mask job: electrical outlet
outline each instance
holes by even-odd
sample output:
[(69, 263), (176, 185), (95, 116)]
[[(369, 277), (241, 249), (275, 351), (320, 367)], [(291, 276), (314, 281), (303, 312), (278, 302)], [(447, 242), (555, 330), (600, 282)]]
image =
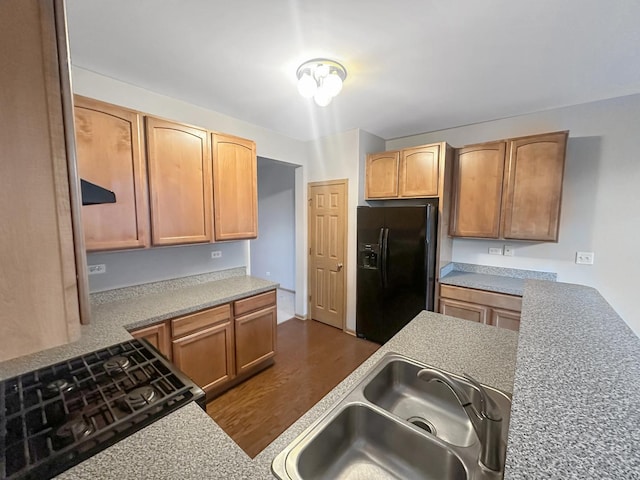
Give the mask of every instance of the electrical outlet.
[(576, 256), (575, 263), (577, 264), (581, 264), (590, 265), (594, 264), (594, 252), (582, 252), (578, 251), (577, 253), (576, 251)]
[(212, 251), (211, 254), (211, 258), (221, 258), (222, 256), (222, 252), (220, 251)]
[(488, 249), (490, 255), (502, 255), (502, 248), (498, 247), (489, 247), (489, 251)]
[(509, 245), (504, 245), (503, 251), (503, 255), (506, 256), (514, 256), (514, 253), (515, 249), (513, 246)]
[(88, 268), (88, 273), (89, 275), (102, 274), (106, 273), (106, 265), (104, 264), (99, 264), (97, 265), (89, 265)]

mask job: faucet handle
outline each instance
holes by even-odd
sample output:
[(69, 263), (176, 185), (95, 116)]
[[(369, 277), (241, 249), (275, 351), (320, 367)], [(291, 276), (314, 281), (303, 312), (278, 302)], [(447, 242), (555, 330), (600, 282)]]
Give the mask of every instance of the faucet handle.
[(492, 421), (501, 421), (502, 417), (500, 410), (495, 402), (486, 392), (479, 382), (469, 375), (463, 372), (463, 377), (467, 380), (480, 395), (481, 409), (481, 415)]

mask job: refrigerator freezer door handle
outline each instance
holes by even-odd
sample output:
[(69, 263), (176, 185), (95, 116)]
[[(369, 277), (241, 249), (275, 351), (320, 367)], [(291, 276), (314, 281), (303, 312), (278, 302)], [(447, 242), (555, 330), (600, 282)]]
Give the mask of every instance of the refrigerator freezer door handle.
[(381, 263), (382, 283), (383, 288), (386, 288), (388, 283), (387, 275), (388, 265), (388, 245), (389, 229), (384, 227), (383, 240), (382, 238), (381, 251), (382, 249), (381, 255), (382, 259)]

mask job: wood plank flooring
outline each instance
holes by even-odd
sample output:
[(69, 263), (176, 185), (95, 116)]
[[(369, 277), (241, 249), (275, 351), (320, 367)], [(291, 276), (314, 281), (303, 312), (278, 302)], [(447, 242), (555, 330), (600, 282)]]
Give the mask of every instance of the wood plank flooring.
[(207, 412), (252, 459), (380, 347), (377, 344), (348, 335), (337, 329), (312, 320), (304, 321), (294, 318), (277, 326), (277, 351), (274, 365), (211, 401), (207, 406)]

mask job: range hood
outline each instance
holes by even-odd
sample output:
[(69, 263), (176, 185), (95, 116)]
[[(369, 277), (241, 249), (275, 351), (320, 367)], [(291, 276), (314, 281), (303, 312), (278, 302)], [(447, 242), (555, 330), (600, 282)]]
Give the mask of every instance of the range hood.
[(82, 205), (91, 205), (109, 203), (116, 203), (116, 197), (114, 192), (106, 189), (83, 179), (80, 178), (82, 199)]

